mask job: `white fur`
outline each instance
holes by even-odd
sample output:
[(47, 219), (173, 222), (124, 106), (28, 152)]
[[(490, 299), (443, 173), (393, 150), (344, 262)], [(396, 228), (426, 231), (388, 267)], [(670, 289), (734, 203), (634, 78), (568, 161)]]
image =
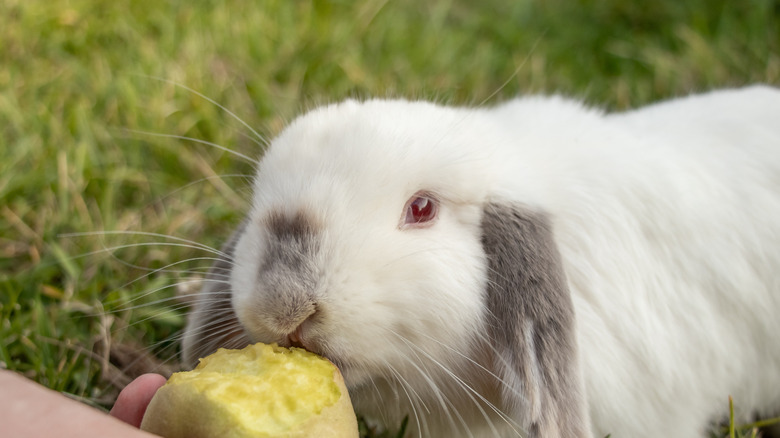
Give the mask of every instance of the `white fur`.
[[(340, 363), (358, 407), (392, 424), (405, 414), (424, 437), (469, 436), (513, 436), (512, 421), (503, 421), (496, 383), (485, 360), (485, 260), (480, 241), (481, 208), (491, 200), (510, 199), (550, 214), (575, 306), (580, 358), (594, 437), (704, 437), (709, 423), (726, 414), (730, 394), (742, 415), (780, 411), (780, 91), (762, 86), (689, 97), (610, 116), (558, 97), (524, 97), (490, 109), (455, 109), (419, 102), (373, 100), (326, 106), (299, 118), (274, 141), (259, 167), (249, 225), (237, 246), (232, 278), (234, 308), (251, 338), (262, 338), (262, 298), (258, 298), (258, 264), (263, 252), (261, 219), (271, 211), (309, 211), (323, 229), (317, 292), (325, 321), (305, 333), (319, 349)], [(438, 222), (425, 229), (399, 228), (406, 199), (423, 188), (442, 200)]]

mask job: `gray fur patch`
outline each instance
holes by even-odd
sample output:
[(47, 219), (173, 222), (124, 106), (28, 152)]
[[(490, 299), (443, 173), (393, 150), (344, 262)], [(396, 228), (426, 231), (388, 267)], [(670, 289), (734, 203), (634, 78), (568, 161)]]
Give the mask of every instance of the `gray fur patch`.
[(558, 251), (552, 236), (552, 228), (547, 217), (522, 205), (491, 203), (486, 206), (482, 222), (482, 243), (488, 259), (488, 277), (487, 306), (492, 317), (488, 330), (498, 356), (495, 361), (499, 376), (507, 383), (515, 382), (521, 388), (502, 388), (502, 396), (506, 406), (527, 431), (530, 438), (553, 437), (581, 437), (589, 435), (589, 424), (578, 367), (574, 311)]
[(318, 268), (316, 261), (319, 250), (318, 228), (310, 216), (301, 211), (290, 218), (277, 212), (268, 216), (265, 221), (268, 231), (265, 256), (261, 262), (258, 274), (258, 284), (263, 284), (264, 308), (273, 316), (269, 324), (281, 336), (289, 334), (300, 324), (317, 311), (315, 292), (317, 286)]

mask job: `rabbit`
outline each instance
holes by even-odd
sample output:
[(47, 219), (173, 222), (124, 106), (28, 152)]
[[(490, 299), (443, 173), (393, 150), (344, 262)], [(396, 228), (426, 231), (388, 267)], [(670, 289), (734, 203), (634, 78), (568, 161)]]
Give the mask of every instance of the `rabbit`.
[(183, 361), (191, 365), (217, 348), (263, 342), (304, 348), (332, 360), (342, 372), (357, 411), (371, 421), (393, 428), (408, 417), (410, 437), (703, 437), (728, 414), (728, 397), (733, 396), (739, 419), (780, 413), (780, 89), (758, 85), (684, 97), (612, 114), (561, 96), (526, 96), (485, 108), (451, 107), (423, 101), (368, 99), (321, 106), (297, 118), (274, 139), (259, 163), (247, 216), (221, 251), (189, 315), (182, 346)]

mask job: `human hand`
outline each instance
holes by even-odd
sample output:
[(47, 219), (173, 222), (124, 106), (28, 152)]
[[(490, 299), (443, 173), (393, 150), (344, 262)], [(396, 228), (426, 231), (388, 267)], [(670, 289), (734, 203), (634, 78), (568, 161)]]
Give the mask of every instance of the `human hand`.
[(152, 438), (153, 435), (140, 431), (137, 427), (153, 394), (166, 381), (162, 376), (154, 375), (141, 376), (124, 389), (111, 412), (110, 416), (33, 382), (16, 373), (0, 369), (0, 422), (3, 426), (3, 436), (14, 437), (49, 437), (56, 436), (60, 438), (73, 437)]

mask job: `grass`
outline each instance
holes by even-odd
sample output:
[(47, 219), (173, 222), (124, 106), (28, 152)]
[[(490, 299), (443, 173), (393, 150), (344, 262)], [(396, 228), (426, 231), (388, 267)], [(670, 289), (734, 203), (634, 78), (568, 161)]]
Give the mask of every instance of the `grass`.
[(164, 360), (176, 357), (175, 335), (183, 325), (183, 310), (172, 285), (208, 264), (194, 259), (155, 273), (176, 261), (206, 256), (201, 250), (174, 245), (174, 240), (133, 234), (73, 234), (101, 231), (162, 233), (218, 247), (245, 208), (251, 164), (219, 149), (177, 138), (142, 133), (187, 137), (215, 143), (252, 157), (262, 153), (248, 129), (223, 110), (177, 84), (182, 84), (222, 104), (269, 139), (297, 114), (318, 103), (351, 97), (394, 96), (431, 99), (456, 104), (491, 103), (527, 92), (562, 92), (611, 109), (622, 109), (697, 90), (757, 82), (780, 84), (780, 3), (776, 0), (668, 0), (641, 3), (617, 0), (455, 1), (218, 1), (138, 0), (132, 2), (4, 0), (0, 5), (0, 204), (0, 365), (99, 407), (111, 406), (117, 387), (104, 345), (130, 344), (145, 348)]

